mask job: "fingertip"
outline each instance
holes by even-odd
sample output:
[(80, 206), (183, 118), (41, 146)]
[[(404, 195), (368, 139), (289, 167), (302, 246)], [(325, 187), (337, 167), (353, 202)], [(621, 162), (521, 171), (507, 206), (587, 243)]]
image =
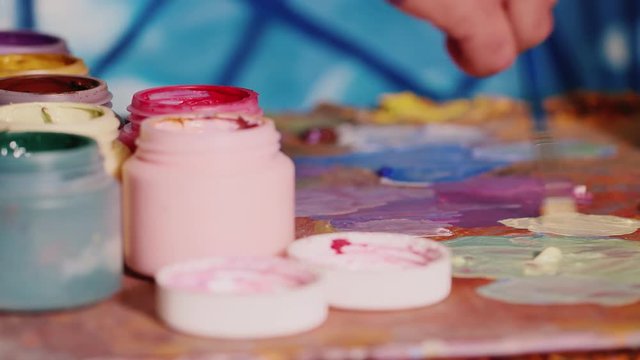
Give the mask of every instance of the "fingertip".
[(460, 42), (448, 37), (446, 46), (449, 53), (453, 60), (462, 70), (470, 75), (478, 77), (485, 77), (494, 75), (509, 68), (516, 60), (518, 53), (515, 44), (509, 41), (505, 41), (502, 46), (494, 51), (487, 49), (480, 52), (466, 51)]

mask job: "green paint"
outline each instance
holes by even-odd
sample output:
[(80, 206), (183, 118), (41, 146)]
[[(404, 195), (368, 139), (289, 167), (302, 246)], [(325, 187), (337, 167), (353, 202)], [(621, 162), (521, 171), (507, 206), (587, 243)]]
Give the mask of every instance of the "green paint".
[(526, 277), (525, 268), (537, 265), (532, 260), (543, 250), (551, 246), (556, 247), (562, 251), (562, 257), (558, 264), (557, 276), (577, 276), (604, 277), (612, 281), (625, 282), (640, 281), (640, 242), (608, 238), (603, 239), (581, 238), (546, 237), (502, 237), (481, 236), (477, 237), (464, 237), (442, 242), (452, 250), (454, 259), (453, 272), (455, 277), (472, 278), (488, 278), (493, 279)]
[(93, 140), (83, 136), (61, 133), (25, 132), (0, 132), (0, 157), (9, 157), (18, 158), (28, 154), (59, 151), (76, 149), (86, 147), (92, 144)]

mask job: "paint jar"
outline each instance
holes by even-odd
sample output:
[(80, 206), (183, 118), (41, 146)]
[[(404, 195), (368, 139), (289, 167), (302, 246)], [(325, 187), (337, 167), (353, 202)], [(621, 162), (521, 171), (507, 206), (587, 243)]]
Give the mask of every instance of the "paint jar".
[(262, 116), (262, 111), (258, 103), (258, 94), (251, 90), (237, 87), (209, 85), (179, 85), (147, 89), (134, 94), (131, 105), (126, 109), (130, 112), (129, 123), (121, 131), (120, 140), (131, 148), (135, 149), (135, 141), (139, 134), (141, 122), (149, 117), (169, 114), (201, 112), (214, 113), (235, 113), (254, 116)]
[(41, 74), (56, 74), (79, 75), (88, 75), (88, 69), (84, 62), (80, 59), (69, 55), (61, 54), (4, 54), (0, 56), (0, 78), (20, 75)]
[(103, 171), (98, 147), (92, 139), (77, 135), (57, 133), (5, 132), (0, 133), (0, 310), (31, 311), (61, 309), (89, 304), (108, 297), (120, 288), (122, 265), (118, 184)]
[(66, 42), (61, 38), (51, 35), (32, 31), (18, 30), (12, 31), (0, 31), (0, 54), (35, 53), (47, 53), (68, 54), (69, 52)]
[(79, 103), (70, 103), (45, 102), (41, 103), (25, 103), (0, 106), (0, 126), (13, 131), (38, 131), (72, 133), (92, 137), (97, 143), (104, 159), (105, 170), (114, 177), (119, 178), (122, 164), (130, 154), (129, 149), (117, 140), (120, 121), (112, 111), (106, 107)]
[(237, 115), (183, 114), (150, 118), (143, 123), (136, 153), (123, 166), (123, 213), (126, 263), (135, 271), (145, 275), (153, 275), (162, 267), (175, 263), (208, 256), (262, 256), (280, 254), (294, 238), (294, 169), (292, 161), (280, 151), (279, 136), (272, 121), (261, 117), (241, 117)]
[(18, 76), (0, 79), (0, 105), (29, 102), (74, 102), (105, 106), (111, 108), (112, 95), (105, 82), (99, 79), (85, 76), (63, 75), (45, 75), (32, 75)]

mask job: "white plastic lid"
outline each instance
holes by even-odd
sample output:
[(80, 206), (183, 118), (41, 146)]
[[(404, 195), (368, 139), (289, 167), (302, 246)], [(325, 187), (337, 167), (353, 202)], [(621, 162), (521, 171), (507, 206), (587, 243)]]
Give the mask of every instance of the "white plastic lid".
[(200, 336), (224, 338), (260, 338), (291, 335), (312, 329), (324, 322), (327, 316), (327, 306), (323, 293), (322, 285), (318, 275), (303, 265), (290, 260), (276, 257), (221, 257), (185, 262), (166, 267), (157, 272), (156, 281), (158, 286), (157, 297), (158, 315), (171, 327), (182, 332)]
[(439, 302), (447, 297), (451, 288), (451, 263), (449, 249), (435, 241), (404, 234), (356, 232), (345, 232), (310, 236), (293, 242), (287, 249), (288, 256), (309, 265), (323, 272), (329, 304), (337, 308), (356, 310), (396, 310), (420, 307)]

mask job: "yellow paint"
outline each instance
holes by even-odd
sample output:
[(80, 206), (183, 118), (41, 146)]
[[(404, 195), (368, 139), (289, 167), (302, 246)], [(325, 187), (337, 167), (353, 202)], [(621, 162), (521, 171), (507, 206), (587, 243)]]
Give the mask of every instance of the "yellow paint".
[(471, 102), (466, 99), (455, 100), (443, 103), (437, 103), (410, 92), (402, 92), (400, 93), (384, 95), (380, 102), (380, 109), (373, 112), (373, 122), (382, 124), (397, 123), (417, 123), (440, 122), (459, 118), (471, 109)]
[(61, 74), (84, 75), (88, 75), (88, 69), (82, 60), (68, 55), (60, 54), (5, 54), (0, 56), (0, 77), (4, 77), (31, 74)]

